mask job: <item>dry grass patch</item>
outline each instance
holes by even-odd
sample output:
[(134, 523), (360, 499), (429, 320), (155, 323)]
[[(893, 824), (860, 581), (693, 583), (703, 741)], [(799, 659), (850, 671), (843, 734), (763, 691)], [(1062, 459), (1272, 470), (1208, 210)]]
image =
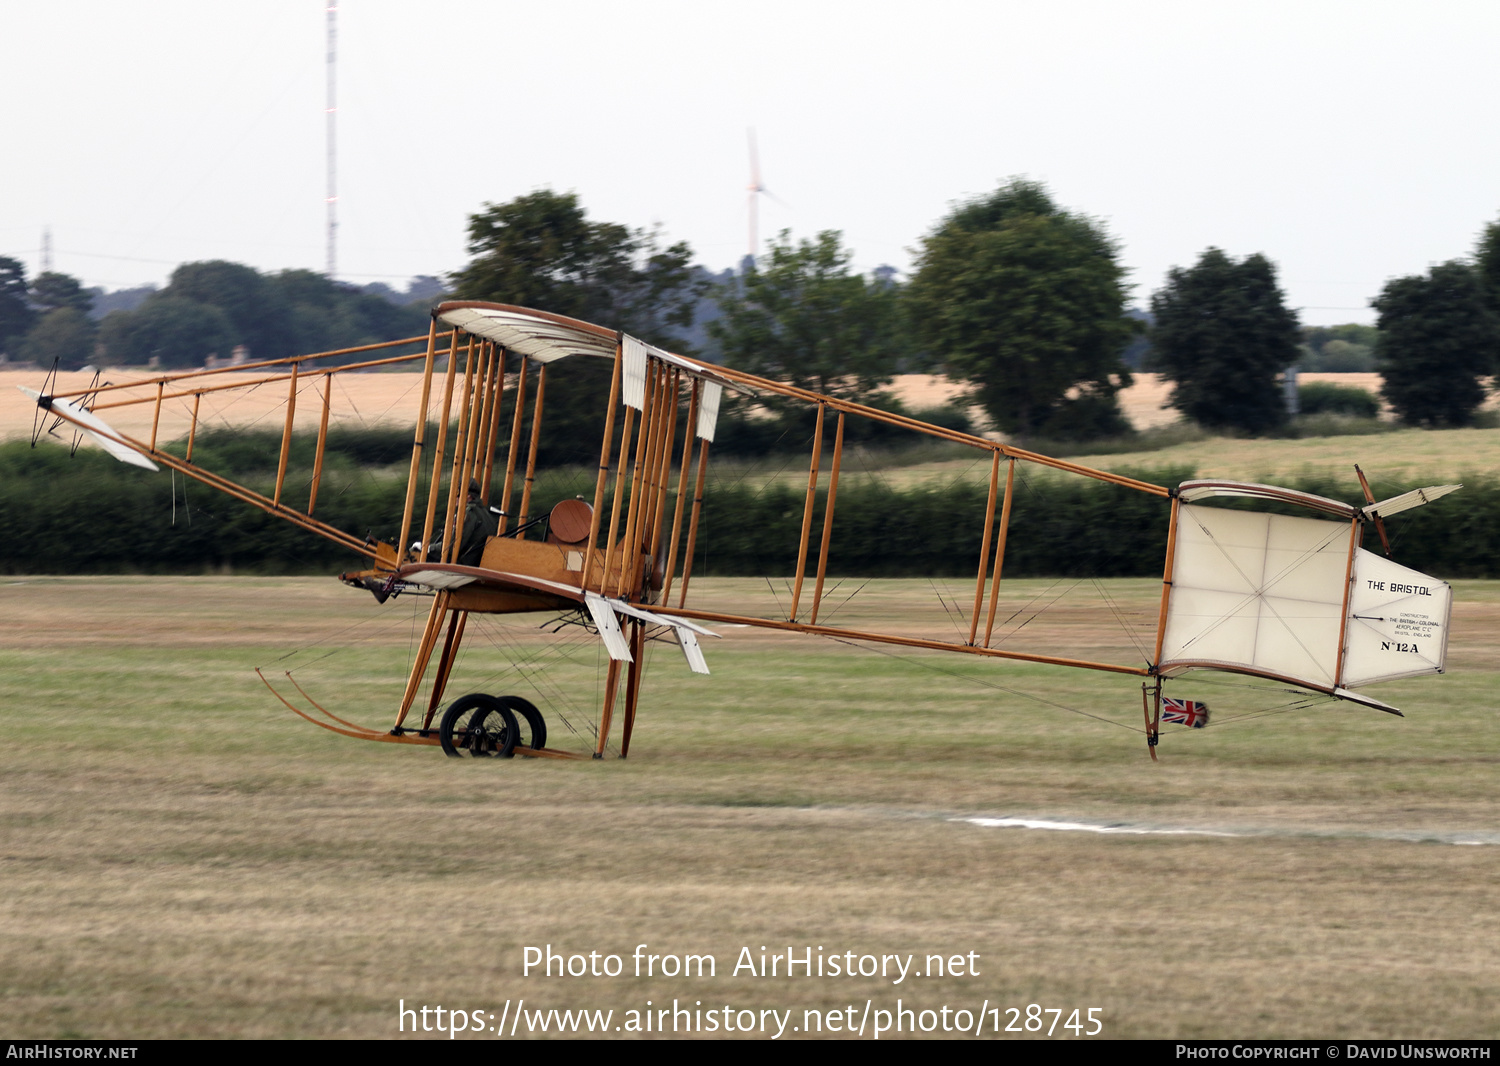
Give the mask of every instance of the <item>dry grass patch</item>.
[[(1380, 688), (1409, 718), (1338, 709), (1227, 721), (1264, 693), (1222, 690), (1223, 725), (1165, 737), (1162, 764), (1148, 762), (1138, 731), (1139, 693), (1132, 678), (869, 651), (736, 629), (707, 649), (714, 677), (692, 677), (658, 647), (630, 760), (572, 764), (444, 759), (436, 750), (364, 744), (312, 729), (273, 702), (248, 668), (309, 644), (332, 649), (322, 679), (384, 723), (405, 660), (400, 601), (385, 608), (326, 579), (39, 579), (0, 587), (0, 722), (7, 754), (0, 809), (7, 892), (0, 899), (0, 1017), (17, 1037), (395, 1036), (397, 1000), (498, 1012), (504, 1002), (623, 1009), (677, 999), (781, 1009), (873, 1004), (1102, 1006), (1106, 1036), (1496, 1037), (1496, 848), (1438, 844), (1444, 833), (1494, 834), (1500, 738), (1492, 712), (1499, 585), (1459, 584), (1452, 675)], [(978, 952), (978, 978), (756, 980), (730, 973), (740, 947), (874, 953)], [(521, 978), (523, 946), (628, 954), (644, 941), (655, 951), (714, 953), (715, 980)], [(957, 818), (1011, 815), (1248, 832), (1248, 836), (1117, 836), (983, 828)], [(913, 632), (952, 624), (917, 583), (884, 582), (844, 608), (852, 620), (896, 605)], [(760, 606), (750, 582), (694, 581), (707, 602)], [(1104, 582), (1111, 598), (1135, 611), (1151, 602), (1153, 582)], [(486, 643), (455, 688), (499, 669), (500, 650)], [(1105, 629), (1080, 605), (1075, 635), (1107, 645)], [(539, 656), (549, 641), (532, 633), (515, 648)], [(1037, 695), (1107, 721), (1037, 702)]]

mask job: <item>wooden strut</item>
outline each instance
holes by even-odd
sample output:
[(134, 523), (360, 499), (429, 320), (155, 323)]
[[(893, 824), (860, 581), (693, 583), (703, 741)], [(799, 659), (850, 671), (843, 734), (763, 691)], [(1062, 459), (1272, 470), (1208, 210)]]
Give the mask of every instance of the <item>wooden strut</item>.
[[(164, 382), (160, 382), (157, 389), (150, 442), (150, 449), (155, 452), (157, 441), (159, 423), (163, 397)], [(95, 410), (99, 406), (109, 406), (107, 405), (96, 405)]]
[(694, 442), (696, 438), (695, 430), (699, 400), (701, 379), (694, 377), (680, 460), (679, 480), (674, 509), (674, 515), (670, 538), (670, 546), (664, 575), (661, 603), (668, 601), (675, 572), (681, 533), (681, 524), (687, 493), (687, 484)]
[(404, 694), (393, 726), (393, 730), (401, 727), (412, 705), (431, 656), (451, 594), (445, 590), (440, 590), (435, 596), (417, 653), (414, 659)]
[(1342, 685), (1342, 672), (1347, 649), (1347, 623), (1349, 618), (1356, 554), (1356, 550), (1360, 543), (1362, 531), (1362, 515), (1357, 510), (1351, 521), (1350, 541), (1344, 586), (1344, 593), (1341, 612), (1337, 659), (1333, 678), (1335, 686)]
[[(148, 445), (125, 434), (116, 432), (113, 438), (139, 452), (191, 478), (270, 513), (276, 514), (311, 532), (318, 534), (344, 547), (373, 559), (377, 554), (370, 546), (343, 531), (300, 513), (277, 508), (270, 499), (223, 477), (197, 467), (167, 452), (151, 449)], [(54, 408), (53, 413), (67, 422), (85, 428), (80, 421)]]
[(452, 563), (456, 558), (455, 532), (462, 530), (461, 524), (456, 524), (456, 507), (465, 497), (465, 488), (459, 482), (463, 458), (467, 450), (470, 413), (474, 384), (474, 340), (471, 334), (467, 347), (462, 406), (456, 428), (452, 464), (449, 477), (449, 492), (444, 514), (443, 548), (441, 560)]
[(1000, 453), (996, 452), (992, 454), (992, 464), (981, 549), (968, 641), (971, 645), (975, 643), (980, 612), (983, 605), (984, 590), (988, 573), (989, 554), (998, 488), (998, 474)]
[(659, 404), (657, 393), (657, 374), (652, 370), (653, 364), (648, 361), (644, 406), (641, 421), (641, 433), (637, 440), (635, 457), (630, 484), (630, 495), (621, 561), (614, 591), (615, 596), (627, 596), (635, 591), (629, 585), (636, 569), (638, 529), (642, 498), (642, 481), (648, 449), (654, 444)]
[(192, 418), (185, 458), (187, 462), (191, 463), (195, 442), (201, 398), (201, 393), (195, 393)]
[[(1376, 511), (1374, 515), (1376, 528), (1379, 535), (1384, 553), (1387, 557), (1391, 557), (1391, 548), (1385, 527), (1383, 517)], [(1360, 482), (1367, 504), (1374, 504), (1376, 501), (1365, 474), (1359, 465), (1355, 463), (1354, 468)]]
[(1084, 466), (957, 431), (934, 426), (908, 416), (899, 415), (849, 401), (826, 396), (803, 389), (766, 380), (733, 368), (707, 364), (699, 360), (690, 360), (732, 382), (742, 383), (758, 391), (775, 393), (812, 404), (825, 404), (832, 409), (860, 415), (927, 435), (982, 449), (997, 451), (1010, 458), (1020, 459), (1156, 495), (1166, 497), (1172, 493), (1167, 487)]
[[(126, 382), (115, 383), (63, 393), (52, 394), (54, 399), (66, 399), (140, 387), (154, 383), (158, 385), (229, 373), (241, 373), (260, 368), (304, 363), (324, 358), (413, 344), (423, 340), (421, 335), (385, 342), (308, 354), (296, 357), (266, 360), (234, 366), (195, 370)], [(341, 372), (421, 359), (422, 353), (346, 365), (336, 369)], [(195, 391), (208, 392), (247, 387), (284, 379), (283, 374), (256, 380), (235, 382), (227, 385), (203, 387)], [(146, 398), (136, 398), (109, 404), (91, 405), (91, 410), (148, 402)], [(165, 395), (166, 400), (189, 395), (196, 390), (190, 389), (183, 392)], [(448, 337), (453, 331), (443, 331), (438, 337)]]
[(490, 414), (485, 447), (485, 461), (481, 483), (483, 502), (488, 506), (491, 496), (495, 453), (498, 440), (499, 417), (503, 402), (504, 393), (506, 349), (495, 345), (495, 384), (494, 399)]
[(826, 407), (820, 402), (817, 408), (815, 429), (805, 502), (789, 616), (789, 620), (795, 622), (797, 614), (804, 577), (821, 461), (823, 430)]
[(427, 420), (437, 332), (435, 318), (431, 322), (423, 372), (422, 393), (417, 415), (407, 490), (398, 540), (396, 545), (398, 561), (406, 557), (423, 454), (424, 440)]
[(428, 498), (424, 517), (423, 534), (420, 542), (418, 562), (425, 561), (432, 545), (431, 539), (437, 513), (437, 503), (440, 490), (443, 457), (446, 444), (451, 413), (451, 404), (456, 374), (458, 330), (451, 335), (447, 360), (441, 418), (438, 425), (438, 438), (436, 442), (429, 477)]
[(615, 467), (610, 523), (606, 538), (605, 558), (603, 572), (600, 576), (599, 584), (600, 592), (604, 591), (608, 583), (618, 545), (616, 537), (621, 508), (624, 495), (622, 484), (632, 435), (634, 408), (627, 404), (619, 454)]
[(1014, 479), (1016, 460), (1012, 457), (1009, 462), (997, 545), (995, 551), (993, 579), (984, 640), (984, 646), (989, 647), (994, 625), (999, 596), (999, 591), (1008, 536), (1008, 532), (1013, 496)]
[(606, 672), (605, 693), (598, 733), (596, 749), (593, 758), (602, 760), (609, 733), (618, 684), (619, 661), (611, 658)]
[(530, 515), (530, 503), (535, 475), (536, 466), (542, 423), (543, 407), (546, 384), (547, 366), (544, 364), (539, 367), (537, 386), (532, 419), (531, 433), (518, 522), (518, 527), (527, 525)]
[(529, 356), (523, 355), (520, 364), (514, 402), (515, 406), (500, 507), (503, 512), (499, 519), (498, 530), (500, 535), (504, 535), (509, 529), (509, 513), (517, 458), (520, 446), (526, 395), (526, 380), (529, 367)]
[(1150, 682), (1142, 682), (1142, 691), (1143, 715), (1145, 722), (1145, 729), (1148, 751), (1153, 762), (1158, 762), (1157, 749), (1159, 737), (1158, 731), (1161, 699), (1161, 693), (1162, 683), (1160, 677), (1156, 677), (1154, 686), (1155, 698), (1155, 718), (1148, 707), (1148, 694), (1153, 688)]
[[(474, 388), (474, 401), (470, 409), (466, 430), (463, 466), (458, 482), (461, 486), (455, 507), (456, 534), (461, 541), (463, 520), (458, 518), (466, 509), (467, 488), (474, 476), (478, 464), (480, 443), (487, 418), (490, 393), (490, 372), (492, 368), (492, 347), (488, 341), (481, 342)], [(451, 561), (455, 561), (460, 545), (456, 545)]]
[[(1150, 676), (1151, 671), (1147, 668), (990, 648), (978, 646), (803, 623), (775, 621), (756, 617), (689, 609), (680, 606), (672, 609), (673, 613), (688, 618), (724, 624), (736, 624), (852, 640), (964, 653), (1051, 665), (1066, 666), (1139, 676)], [(644, 604), (632, 604), (636, 606), (649, 607)]]
[(622, 357), (618, 341), (611, 379), (611, 389), (607, 407), (590, 524), (589, 534), (584, 554), (585, 561), (581, 579), (581, 587), (589, 590), (594, 567), (603, 500), (613, 448), (613, 430), (621, 383)]
[(829, 489), (825, 506), (813, 605), (810, 621), (816, 625), (824, 586), (831, 539), (832, 526), (841, 464), (845, 419), (844, 413), (840, 411), (838, 415)]
[(1158, 627), (1151, 670), (1154, 674), (1160, 669), (1165, 636), (1165, 629), (1172, 587), (1175, 557), (1175, 545), (1181, 505), (1180, 497), (1174, 494), (1172, 500), (1163, 576), (1163, 588), (1159, 612)]
[(704, 439), (699, 446), (699, 462), (691, 514), (687, 546), (685, 550), (683, 579), (679, 600), (679, 609), (685, 604), (692, 568), (701, 508), (703, 499), (710, 441)]
[(622, 731), (620, 758), (627, 758), (638, 707), (640, 687), (643, 679), (644, 665), (644, 624), (638, 620), (633, 620), (631, 638), (632, 661), (628, 667), (626, 689), (626, 705)]
[(288, 379), (289, 385), (285, 423), (279, 458), (278, 469), (273, 498), (273, 504), (279, 508), (282, 490), (287, 469), (295, 414), (298, 383), (298, 375), (299, 365), (294, 364)]
[(669, 399), (665, 408), (666, 430), (665, 438), (659, 450), (654, 481), (656, 487), (651, 506), (652, 520), (648, 539), (646, 543), (646, 556), (651, 560), (653, 581), (659, 581), (665, 584), (665, 579), (658, 571), (663, 562), (661, 537), (664, 523), (666, 494), (670, 479), (671, 456), (676, 434), (681, 377), (680, 372), (674, 368)]
[[(324, 377), (323, 403), (318, 436), (315, 448), (314, 468), (309, 491), (309, 499), (306, 513), (311, 516), (314, 510), (321, 480), (330, 413), (332, 373), (327, 373)], [(397, 547), (398, 559), (402, 548), (398, 541)]]
[(450, 611), (450, 617), (447, 635), (433, 682), (428, 707), (421, 726), (425, 730), (429, 729), (440, 703), (460, 646), (469, 612), (462, 610)]

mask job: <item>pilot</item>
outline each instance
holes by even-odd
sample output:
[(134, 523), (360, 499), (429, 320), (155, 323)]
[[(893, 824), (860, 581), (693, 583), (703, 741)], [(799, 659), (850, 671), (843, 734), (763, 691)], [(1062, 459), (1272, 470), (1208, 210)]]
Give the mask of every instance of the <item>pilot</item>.
[(471, 479), (468, 487), (467, 504), (457, 560), (458, 565), (480, 566), (487, 538), (496, 535), (498, 531), (498, 518), (481, 499), (481, 490), (478, 480)]

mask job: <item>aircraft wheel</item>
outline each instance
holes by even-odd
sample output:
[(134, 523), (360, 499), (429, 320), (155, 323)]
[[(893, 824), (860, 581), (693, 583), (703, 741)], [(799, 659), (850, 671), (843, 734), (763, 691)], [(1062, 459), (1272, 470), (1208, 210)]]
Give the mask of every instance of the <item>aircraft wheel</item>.
[(522, 730), (517, 745), (535, 749), (546, 747), (547, 729), (543, 715), (531, 702), (521, 697), (509, 696), (503, 698), (509, 705), (512, 711), (520, 718), (524, 718), (527, 724)]
[(475, 693), (456, 699), (446, 710), (439, 727), (439, 741), (446, 755), (457, 758), (466, 750), (472, 757), (511, 756), (518, 734), (515, 717), (501, 700), (487, 694)]

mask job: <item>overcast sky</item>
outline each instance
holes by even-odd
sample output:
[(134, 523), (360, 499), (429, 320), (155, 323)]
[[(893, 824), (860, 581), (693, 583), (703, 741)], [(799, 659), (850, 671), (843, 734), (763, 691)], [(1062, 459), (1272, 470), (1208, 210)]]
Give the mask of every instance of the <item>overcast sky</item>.
[[(592, 218), (661, 229), (668, 240), (686, 239), (707, 267), (732, 266), (747, 250), (748, 127), (757, 131), (764, 184), (783, 201), (763, 203), (760, 235), (842, 230), (860, 268), (909, 267), (921, 238), (954, 202), (987, 192), (1012, 174), (1045, 181), (1061, 206), (1099, 218), (1116, 240), (1141, 304), (1174, 265), (1190, 265), (1206, 246), (1270, 256), (1305, 324), (1374, 320), (1366, 305), (1387, 279), (1470, 253), (1480, 227), (1499, 216), (1500, 4), (1490, 0), (1253, 0), (1079, 0), (893, 3), (558, 2), (338, 0), (338, 276), (358, 282), (451, 272), (465, 263), (465, 220), (479, 208), (542, 187), (576, 191)], [(0, 0), (0, 68), (5, 104), (0, 250), (37, 268), (43, 227), (51, 227), (54, 268), (110, 289), (163, 281), (177, 262), (220, 257), (271, 269), (325, 266), (325, 3), (320, 0), (156, 0), (140, 5), (101, 0)]]

